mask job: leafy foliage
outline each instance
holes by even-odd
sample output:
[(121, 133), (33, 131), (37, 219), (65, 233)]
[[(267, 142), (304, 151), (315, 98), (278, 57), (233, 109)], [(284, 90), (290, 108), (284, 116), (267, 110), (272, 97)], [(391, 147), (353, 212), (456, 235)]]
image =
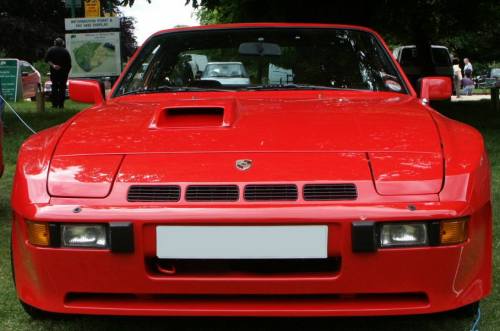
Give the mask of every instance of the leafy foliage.
[(6, 56), (32, 60), (43, 57), (47, 46), (52, 45), (53, 39), (64, 35), (64, 18), (66, 15), (66, 9), (60, 0), (45, 0), (41, 6), (40, 1), (34, 0), (15, 1), (9, 0), (0, 0), (0, 42), (0, 47), (5, 52)]
[[(120, 3), (120, 5), (125, 6), (133, 6), (133, 5), (135, 2), (135, 0), (123, 0), (119, 1)], [(149, 3), (151, 3), (151, 0), (145, 0)]]
[[(64, 18), (69, 16), (69, 11), (65, 6), (64, 2), (60, 0), (44, 0), (43, 2), (38, 0), (0, 0), (0, 49), (3, 56), (19, 58), (33, 62), (43, 58), (48, 47), (52, 46), (53, 40), (57, 37), (64, 37)], [(128, 17), (121, 17), (121, 36), (123, 48), (123, 57), (127, 58), (131, 56), (137, 47), (137, 43), (134, 34), (134, 29), (135, 19)], [(121, 0), (101, 0), (101, 7), (103, 12), (110, 12), (116, 15), (121, 15), (118, 6), (125, 2)], [(82, 17), (84, 8), (79, 8), (77, 11), (77, 16)], [(134, 1), (126, 1), (126, 5), (132, 5)]]

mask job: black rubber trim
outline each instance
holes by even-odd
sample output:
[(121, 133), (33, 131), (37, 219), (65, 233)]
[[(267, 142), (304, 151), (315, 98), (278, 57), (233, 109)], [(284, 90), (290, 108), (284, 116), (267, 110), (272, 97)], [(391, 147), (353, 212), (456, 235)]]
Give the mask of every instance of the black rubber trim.
[(359, 253), (366, 252), (376, 252), (378, 248), (377, 237), (376, 223), (371, 221), (361, 221), (357, 222), (352, 222), (352, 248), (353, 252)]
[(110, 245), (111, 252), (116, 253), (130, 253), (134, 252), (134, 233), (133, 224), (130, 222), (110, 222), (109, 225), (109, 231)]
[(49, 231), (50, 243), (50, 247), (56, 248), (61, 247), (61, 235), (60, 224), (56, 223), (49, 223)]
[(439, 221), (433, 221), (428, 223), (428, 233), (429, 245), (432, 246), (436, 246), (440, 245), (440, 239), (441, 225), (440, 227), (441, 222)]

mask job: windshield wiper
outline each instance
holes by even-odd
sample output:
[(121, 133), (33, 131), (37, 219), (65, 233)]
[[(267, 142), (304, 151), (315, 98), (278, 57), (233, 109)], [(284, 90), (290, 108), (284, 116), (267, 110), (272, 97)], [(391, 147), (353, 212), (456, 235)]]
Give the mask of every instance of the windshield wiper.
[(130, 95), (135, 94), (146, 94), (166, 92), (226, 92), (234, 90), (214, 88), (190, 87), (186, 86), (161, 86), (153, 88), (140, 88), (136, 90), (130, 91), (120, 94), (120, 96)]
[(305, 84), (267, 84), (265, 85), (257, 85), (245, 87), (240, 90), (271, 90), (290, 89), (313, 90), (339, 90), (343, 88), (338, 88), (326, 86), (322, 86)]

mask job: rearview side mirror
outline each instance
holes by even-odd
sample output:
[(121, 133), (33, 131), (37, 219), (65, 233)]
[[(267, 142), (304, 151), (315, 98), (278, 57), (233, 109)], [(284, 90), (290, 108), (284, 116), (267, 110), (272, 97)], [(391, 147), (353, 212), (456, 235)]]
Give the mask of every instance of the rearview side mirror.
[(104, 94), (104, 90), (101, 82), (94, 80), (69, 80), (69, 96), (71, 100), (78, 102), (95, 104), (99, 104), (103, 103), (105, 99)]
[(239, 54), (244, 55), (267, 56), (279, 56), (282, 54), (281, 47), (277, 44), (273, 43), (257, 42), (246, 42), (239, 45)]
[(452, 92), (452, 83), (450, 77), (426, 77), (421, 80), (420, 85), (420, 98), (428, 101), (447, 100), (451, 98)]

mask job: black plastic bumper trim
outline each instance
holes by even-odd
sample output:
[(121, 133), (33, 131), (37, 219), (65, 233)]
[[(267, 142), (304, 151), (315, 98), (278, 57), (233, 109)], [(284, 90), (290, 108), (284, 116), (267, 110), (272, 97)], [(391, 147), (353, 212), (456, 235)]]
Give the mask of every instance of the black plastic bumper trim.
[(364, 252), (376, 252), (378, 248), (377, 237), (376, 223), (369, 221), (362, 221), (358, 222), (352, 222), (352, 250), (357, 253)]
[(49, 231), (50, 243), (50, 247), (56, 248), (61, 246), (61, 235), (60, 224), (54, 223), (49, 223)]
[(109, 230), (110, 246), (111, 252), (118, 253), (130, 253), (134, 252), (134, 233), (133, 224), (130, 222), (110, 222), (109, 225)]

